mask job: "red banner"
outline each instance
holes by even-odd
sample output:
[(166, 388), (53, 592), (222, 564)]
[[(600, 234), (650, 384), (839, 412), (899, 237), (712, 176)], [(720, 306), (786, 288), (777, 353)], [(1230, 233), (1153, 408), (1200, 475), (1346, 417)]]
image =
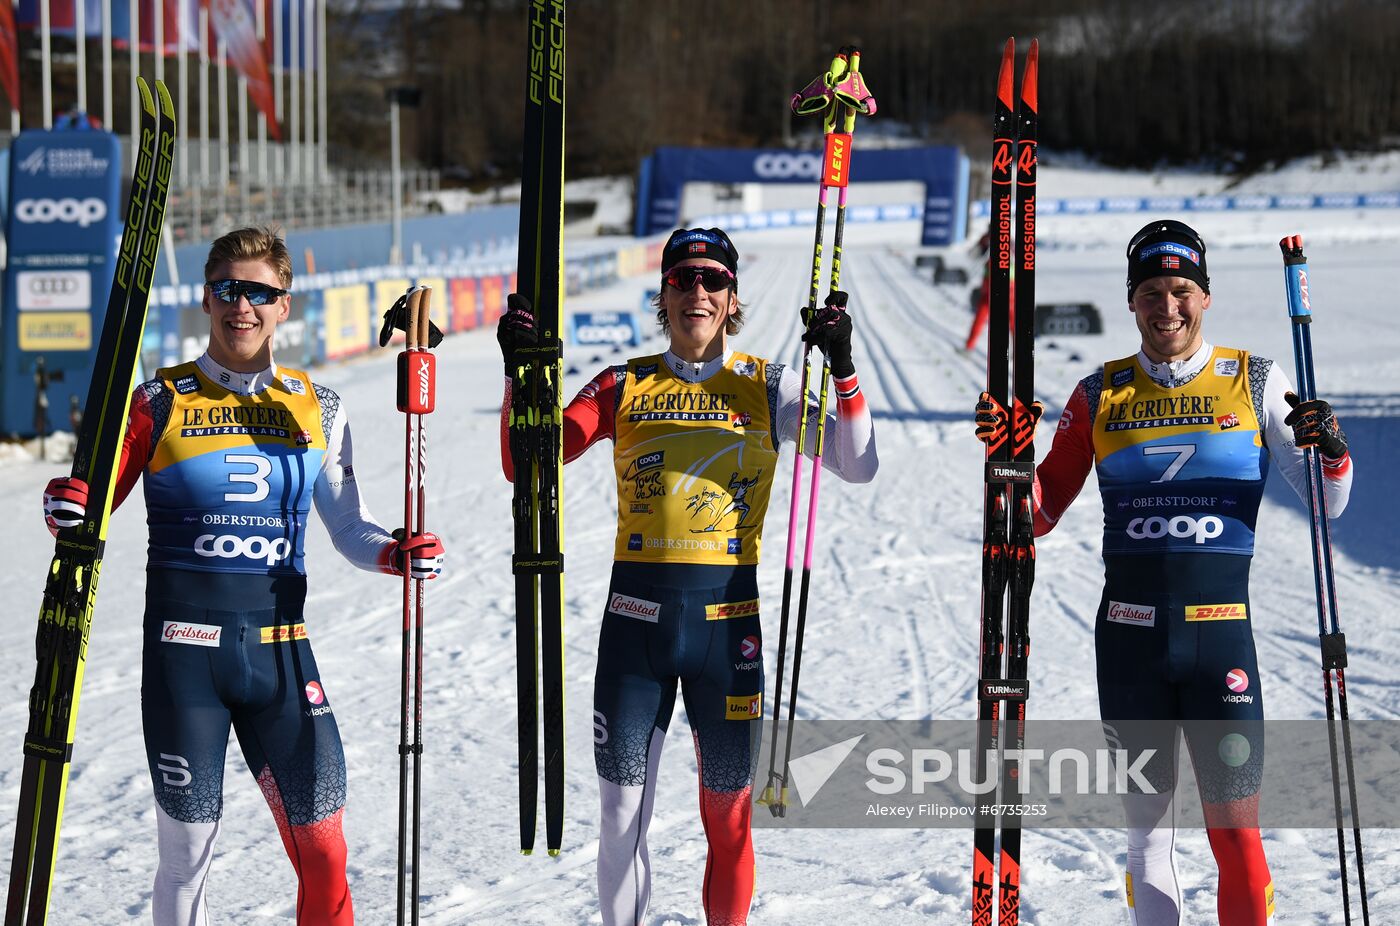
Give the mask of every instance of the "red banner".
[(262, 43), (257, 38), (253, 8), (244, 0), (205, 0), (209, 6), (214, 33), (225, 43), (229, 60), (241, 76), (247, 80), (250, 97), (266, 118), (272, 139), (281, 141), (280, 128), (276, 120), (273, 88), (270, 72)]
[(473, 278), (454, 278), (449, 281), (451, 293), (452, 313), (451, 330), (455, 332), (476, 328), (478, 323), (477, 279)]
[(0, 80), (13, 109), (18, 109), (20, 105), (19, 90), (17, 35), (12, 4), (6, 0), (0, 0)]

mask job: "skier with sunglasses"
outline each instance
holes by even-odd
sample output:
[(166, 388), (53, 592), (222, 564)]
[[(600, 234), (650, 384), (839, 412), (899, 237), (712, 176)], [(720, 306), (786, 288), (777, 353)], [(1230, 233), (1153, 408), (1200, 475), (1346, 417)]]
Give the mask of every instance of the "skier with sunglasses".
[[(1126, 897), (1135, 926), (1177, 926), (1182, 904), (1174, 859), (1177, 744), (1183, 730), (1200, 791), (1209, 842), (1220, 873), (1216, 900), (1220, 924), (1260, 926), (1273, 922), (1274, 890), (1257, 824), (1264, 753), (1262, 692), (1252, 630), (1249, 579), (1257, 516), (1271, 459), (1300, 498), (1307, 499), (1305, 447), (1322, 453), (1327, 514), (1339, 517), (1348, 501), (1353, 472), (1346, 439), (1328, 402), (1300, 402), (1282, 369), (1267, 358), (1205, 342), (1201, 326), (1212, 301), (1203, 240), (1179, 220), (1157, 220), (1140, 229), (1128, 246), (1127, 300), (1142, 340), (1137, 354), (1109, 362), (1077, 385), (1064, 408), (1050, 452), (1035, 470), (1035, 534), (1050, 532), (1095, 468), (1103, 503), (1105, 586), (1094, 625), (1100, 714), (1112, 742), (1135, 757), (1156, 750), (1142, 772), (1156, 792), (1123, 795), (1128, 827)], [(977, 436), (985, 442), (1007, 427), (1007, 413), (984, 392), (976, 410)]]
[[(307, 582), (303, 556), (309, 510), (313, 500), (338, 551), (360, 569), (432, 579), (442, 570), (443, 545), (431, 534), (401, 542), (373, 519), (361, 497), (353, 472), (351, 436), (344, 406), (336, 393), (272, 359), (274, 333), (290, 312), (291, 260), (283, 240), (269, 229), (243, 228), (214, 241), (205, 266), (203, 310), (210, 318), (209, 348), (198, 359), (159, 371), (133, 392), (112, 507), (120, 505), (143, 473), (149, 540), (141, 695), (144, 733), (155, 796), (159, 860), (151, 906), (156, 926), (186, 926), (208, 922), (204, 890), (220, 825), (225, 754), (230, 726), (271, 810), (298, 878), (296, 923), (347, 926), (353, 923), (342, 822), (346, 791), (345, 759), (327, 688), (321, 680), (302, 617)], [(49, 483), (43, 503), (51, 531), (82, 521), (87, 485), (62, 477)]]
[[(606, 369), (583, 388), (564, 411), (564, 460), (571, 461), (604, 437), (612, 440), (619, 506), (614, 567), (601, 629), (594, 696), (595, 759), (602, 811), (598, 861), (600, 904), (604, 926), (641, 926), (646, 920), (651, 878), (646, 836), (653, 805), (660, 755), (679, 684), (693, 735), (700, 775), (700, 812), (709, 847), (702, 896), (708, 924), (746, 923), (755, 875), (751, 830), (752, 785), (759, 754), (764, 679), (756, 572), (762, 529), (782, 441), (795, 441), (802, 414), (816, 416), (816, 405), (801, 396), (800, 375), (778, 363), (734, 351), (728, 344), (745, 320), (738, 294), (738, 251), (723, 230), (695, 228), (674, 231), (663, 248), (661, 289), (654, 301), (658, 322), (671, 341), (667, 351)], [(837, 412), (829, 417), (824, 466), (848, 482), (868, 483), (878, 468), (873, 426), (851, 359), (851, 322), (845, 293), (836, 292), (809, 318), (803, 340), (825, 352), (835, 379)], [(538, 344), (537, 326), (527, 301), (513, 294), (497, 329), (508, 372), (518, 350)], [(508, 432), (510, 393), (508, 377), (501, 432), (503, 465), (508, 479), (513, 475)]]

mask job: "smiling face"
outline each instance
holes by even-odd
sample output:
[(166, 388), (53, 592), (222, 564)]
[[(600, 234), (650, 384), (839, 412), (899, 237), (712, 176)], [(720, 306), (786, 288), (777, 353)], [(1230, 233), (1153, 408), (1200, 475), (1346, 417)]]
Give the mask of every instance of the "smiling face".
[(1192, 280), (1180, 277), (1161, 276), (1148, 279), (1139, 284), (1129, 302), (1142, 338), (1142, 351), (1155, 362), (1171, 362), (1186, 359), (1195, 353), (1204, 341), (1201, 332), (1203, 314), (1211, 303), (1211, 296)]
[[(663, 284), (661, 299), (669, 327), (671, 351), (681, 358), (693, 362), (704, 362), (723, 355), (727, 340), (726, 324), (738, 309), (738, 295), (732, 287), (725, 287), (716, 292), (707, 291), (702, 283), (696, 282), (690, 289), (682, 291), (668, 284)], [(677, 267), (699, 266), (726, 269), (719, 261), (706, 258), (694, 258), (677, 263)]]
[[(264, 369), (272, 363), (272, 342), (277, 325), (288, 317), (290, 306), (290, 295), (285, 295), (265, 305), (254, 306), (242, 295), (233, 303), (228, 303), (214, 296), (206, 285), (203, 296), (203, 310), (211, 319), (209, 354), (214, 361), (233, 371), (249, 373)], [(284, 286), (276, 270), (267, 262), (255, 260), (221, 261), (207, 275), (208, 281), (231, 279), (262, 283), (279, 290)]]

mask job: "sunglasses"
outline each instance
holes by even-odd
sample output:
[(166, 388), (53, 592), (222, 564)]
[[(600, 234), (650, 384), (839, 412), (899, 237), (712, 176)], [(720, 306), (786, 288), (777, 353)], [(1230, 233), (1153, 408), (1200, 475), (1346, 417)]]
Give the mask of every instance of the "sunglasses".
[(707, 292), (714, 293), (737, 285), (736, 277), (726, 269), (712, 267), (687, 266), (674, 268), (663, 275), (663, 283), (681, 291), (689, 291), (699, 282)]
[(206, 285), (214, 296), (225, 303), (236, 304), (240, 297), (246, 297), (250, 305), (257, 306), (267, 305), (288, 294), (289, 290), (273, 287), (263, 283), (229, 279), (206, 282)]

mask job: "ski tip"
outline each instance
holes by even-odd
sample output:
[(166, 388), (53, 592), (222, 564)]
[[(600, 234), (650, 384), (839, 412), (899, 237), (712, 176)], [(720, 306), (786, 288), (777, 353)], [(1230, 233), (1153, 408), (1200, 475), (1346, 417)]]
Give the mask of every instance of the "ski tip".
[(1038, 111), (1038, 39), (1032, 39), (1025, 63), (1022, 80), (1021, 101), (1033, 111)]
[(998, 82), (998, 98), (1009, 109), (1014, 106), (1013, 94), (1014, 36), (1007, 39), (1004, 47)]
[(137, 86), (143, 108), (148, 115), (155, 117), (156, 109), (154, 102), (149, 86), (144, 79), (138, 76), (137, 79)]
[(175, 110), (169, 90), (164, 82), (158, 80), (155, 85), (162, 115), (168, 120), (173, 122), (175, 118)]

